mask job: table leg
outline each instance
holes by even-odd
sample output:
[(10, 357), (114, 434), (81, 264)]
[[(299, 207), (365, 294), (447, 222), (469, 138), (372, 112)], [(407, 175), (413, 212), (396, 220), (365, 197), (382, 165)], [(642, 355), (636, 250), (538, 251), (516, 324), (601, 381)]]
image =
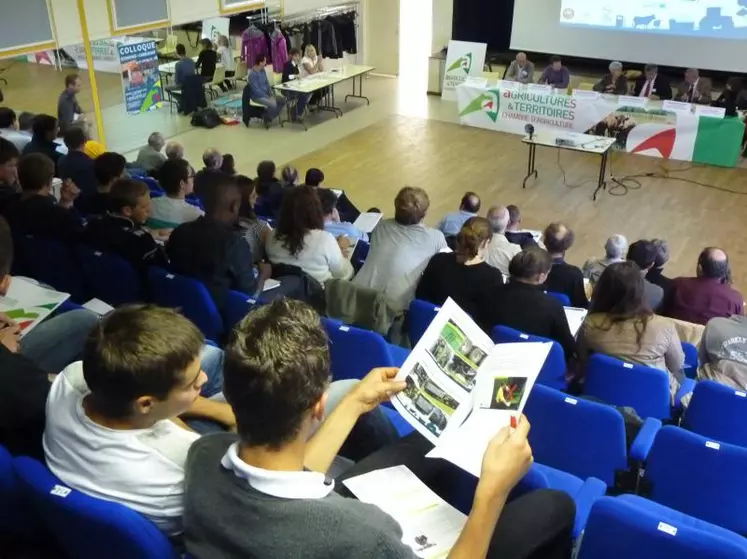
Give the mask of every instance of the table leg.
[(370, 103), (370, 99), (363, 95), (363, 83), (364, 73), (357, 77), (359, 81), (358, 93), (356, 95), (356, 78), (354, 77), (352, 81), (353, 83), (353, 93), (346, 95), (345, 100), (347, 103), (348, 98), (357, 98), (366, 100), (368, 106)]
[(528, 165), (527, 170), (527, 174), (524, 178), (522, 188), (526, 188), (526, 183), (529, 178), (533, 176), (536, 178), (538, 177), (538, 173), (535, 166), (536, 144), (534, 143), (529, 143)]
[(324, 111), (333, 112), (338, 117), (342, 116), (343, 114), (342, 110), (336, 107), (335, 102), (335, 98), (334, 91), (335, 93), (334, 85), (330, 85), (327, 93), (325, 93), (323, 101), (318, 105), (317, 109), (320, 111)]
[(593, 201), (596, 201), (596, 198), (599, 191), (603, 189), (606, 190), (606, 169), (607, 163), (608, 151), (605, 151), (602, 155), (600, 167), (600, 171), (598, 180), (598, 184), (593, 194)]

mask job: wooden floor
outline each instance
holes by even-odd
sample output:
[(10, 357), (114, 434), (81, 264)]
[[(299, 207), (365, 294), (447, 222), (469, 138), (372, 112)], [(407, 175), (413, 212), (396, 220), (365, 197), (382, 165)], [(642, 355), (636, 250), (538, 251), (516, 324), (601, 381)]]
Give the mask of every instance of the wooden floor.
[(674, 171), (670, 175), (716, 186), (734, 193), (663, 178), (640, 178), (641, 188), (619, 197), (620, 189), (604, 192), (592, 203), (592, 196), (599, 170), (599, 157), (565, 151), (560, 152), (560, 163), (566, 172), (567, 186), (558, 165), (558, 149), (540, 149), (537, 153), (538, 180), (530, 180), (525, 191), (521, 186), (527, 163), (527, 150), (517, 136), (487, 131), (431, 120), (394, 116), (293, 162), (297, 168), (320, 167), (325, 171), (327, 186), (344, 188), (361, 210), (375, 206), (392, 216), (394, 196), (403, 185), (422, 186), (430, 193), (431, 205), (426, 222), (433, 225), (447, 212), (455, 210), (463, 193), (471, 189), (482, 197), (483, 215), (489, 206), (515, 204), (521, 207), (525, 228), (541, 229), (552, 221), (564, 221), (576, 232), (576, 242), (568, 254), (568, 261), (581, 265), (586, 258), (603, 255), (604, 242), (610, 234), (623, 233), (631, 242), (641, 238), (663, 238), (669, 240), (672, 256), (666, 271), (671, 276), (694, 274), (698, 254), (704, 246), (719, 246), (726, 249), (731, 259), (735, 287), (747, 294), (747, 246), (743, 238), (747, 221), (747, 170), (700, 166), (616, 153), (611, 158), (612, 173), (616, 176)]

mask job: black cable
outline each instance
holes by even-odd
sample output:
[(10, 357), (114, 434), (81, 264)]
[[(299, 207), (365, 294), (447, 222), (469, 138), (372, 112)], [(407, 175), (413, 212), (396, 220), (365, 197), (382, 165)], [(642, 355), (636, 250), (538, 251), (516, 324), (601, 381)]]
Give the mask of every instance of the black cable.
[(564, 186), (568, 188), (577, 188), (589, 182), (593, 182), (593, 179), (586, 179), (581, 182), (577, 184), (568, 184), (567, 180), (566, 173), (561, 163), (560, 159), (561, 149), (557, 149), (557, 165), (562, 173), (563, 181)]

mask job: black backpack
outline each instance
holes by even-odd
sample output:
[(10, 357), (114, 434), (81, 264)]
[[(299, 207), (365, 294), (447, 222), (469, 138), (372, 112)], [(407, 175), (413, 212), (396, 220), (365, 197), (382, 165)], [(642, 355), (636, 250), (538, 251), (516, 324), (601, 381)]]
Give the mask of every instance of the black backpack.
[(207, 108), (198, 110), (193, 114), (191, 122), (192, 126), (202, 127), (210, 129), (214, 128), (222, 124), (222, 121), (219, 114), (213, 109)]

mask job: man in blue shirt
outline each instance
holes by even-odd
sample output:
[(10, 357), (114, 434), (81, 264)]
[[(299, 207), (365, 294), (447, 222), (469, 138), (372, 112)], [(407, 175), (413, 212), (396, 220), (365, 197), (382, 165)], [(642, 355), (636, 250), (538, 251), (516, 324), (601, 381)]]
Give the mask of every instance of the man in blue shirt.
[(368, 235), (359, 229), (352, 223), (340, 221), (340, 217), (337, 208), (338, 199), (336, 195), (332, 190), (326, 189), (317, 189), (316, 191), (321, 203), (324, 216), (324, 229), (336, 238), (343, 236), (348, 238), (352, 241), (362, 240), (368, 243)]
[(186, 56), (186, 48), (182, 43), (176, 45), (176, 52), (179, 59), (175, 64), (174, 83), (166, 86), (165, 90), (168, 91), (178, 90), (182, 87), (185, 81), (186, 77), (196, 74), (196, 68), (194, 60)]
[(286, 104), (287, 100), (280, 95), (276, 95), (269, 82), (265, 69), (267, 62), (267, 57), (264, 55), (258, 55), (255, 61), (255, 64), (248, 77), (248, 87), (250, 91), (250, 100), (266, 107), (264, 118), (265, 124), (269, 125), (273, 119), (277, 117), (280, 112)]
[(456, 236), (459, 232), (466, 221), (472, 217), (476, 217), (480, 209), (481, 202), (479, 196), (473, 192), (466, 192), (461, 201), (458, 211), (446, 215), (439, 224), (437, 228), (447, 237)]
[(558, 89), (567, 89), (570, 83), (571, 78), (569, 70), (562, 65), (561, 57), (555, 55), (550, 58), (550, 65), (543, 72), (539, 80), (539, 84), (547, 84)]

